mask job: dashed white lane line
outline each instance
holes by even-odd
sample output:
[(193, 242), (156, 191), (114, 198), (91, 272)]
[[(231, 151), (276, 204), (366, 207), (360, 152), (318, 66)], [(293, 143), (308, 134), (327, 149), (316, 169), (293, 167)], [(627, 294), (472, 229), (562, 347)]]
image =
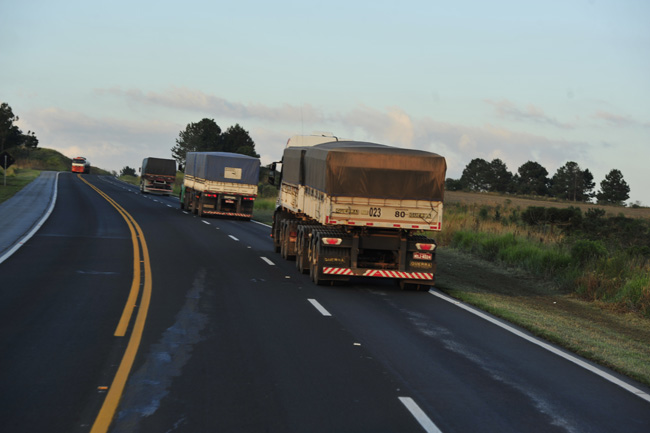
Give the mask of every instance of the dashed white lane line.
[(232, 235), (228, 235), (228, 237), (229, 237), (235, 241), (239, 241), (239, 239)]
[(331, 315), (319, 302), (314, 299), (308, 299), (309, 302), (324, 316), (331, 316)]
[(209, 225), (211, 225), (211, 223), (207, 221), (203, 220), (202, 221), (203, 223)]
[(399, 397), (399, 399), (403, 404), (411, 413), (414, 417), (427, 433), (441, 433), (441, 431), (430, 419), (415, 402), (412, 398), (408, 397)]
[(429, 293), (437, 297), (453, 304), (465, 310), (514, 334), (583, 368), (620, 387), (628, 391), (649, 402), (650, 402), (650, 395), (639, 389), (596, 367), (582, 360), (577, 357), (558, 349), (551, 345), (541, 340), (526, 334), (507, 324), (495, 319), (480, 311), (438, 291), (431, 289)]
[(261, 259), (267, 263), (267, 264), (271, 266), (275, 266), (275, 263), (273, 262), (269, 259), (265, 257), (261, 257)]

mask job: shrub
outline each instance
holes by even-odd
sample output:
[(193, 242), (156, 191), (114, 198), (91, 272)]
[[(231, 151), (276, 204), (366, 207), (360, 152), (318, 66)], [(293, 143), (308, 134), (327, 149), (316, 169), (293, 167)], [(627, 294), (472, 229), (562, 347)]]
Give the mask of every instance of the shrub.
[(571, 248), (571, 257), (574, 263), (581, 266), (591, 261), (598, 259), (607, 255), (607, 250), (601, 241), (596, 241), (581, 239), (576, 241)]

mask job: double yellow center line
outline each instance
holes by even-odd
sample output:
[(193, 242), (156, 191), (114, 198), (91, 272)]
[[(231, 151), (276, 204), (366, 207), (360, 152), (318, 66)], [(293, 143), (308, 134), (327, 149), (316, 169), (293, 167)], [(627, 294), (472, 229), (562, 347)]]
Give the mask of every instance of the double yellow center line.
[[(140, 344), (150, 303), (152, 290), (152, 276), (148, 248), (141, 228), (129, 213), (105, 193), (78, 175), (78, 177), (108, 201), (122, 216), (128, 225), (131, 235), (133, 247), (133, 265), (134, 269), (131, 289), (124, 309), (114, 335), (120, 337), (125, 336), (138, 298), (140, 286), (143, 288), (138, 311), (128, 344), (115, 376), (99, 413), (94, 423), (90, 433), (103, 433), (107, 432), (115, 414)], [(144, 279), (141, 285), (142, 269), (144, 273)]]

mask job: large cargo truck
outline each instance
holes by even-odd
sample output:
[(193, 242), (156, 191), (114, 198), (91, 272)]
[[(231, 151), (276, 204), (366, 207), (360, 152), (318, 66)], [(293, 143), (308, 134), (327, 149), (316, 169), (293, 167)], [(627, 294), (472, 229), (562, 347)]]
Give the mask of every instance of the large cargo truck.
[[(297, 268), (304, 273), (308, 272), (316, 284), (338, 280), (346, 280), (353, 276), (389, 278), (399, 281), (402, 287), (423, 288), (434, 285), (436, 242), (424, 233), (441, 230), (446, 166), (444, 157), (430, 152), (392, 147), (374, 143), (343, 141), (332, 142), (310, 146), (287, 146), (284, 150), (277, 206), (273, 218), (272, 233), (275, 249), (286, 259), (295, 258)], [(269, 183), (275, 183), (276, 166), (274, 162)]]
[(224, 152), (188, 152), (186, 158), (185, 172), (181, 192), (180, 207), (200, 216), (209, 215), (214, 215), (238, 217), (248, 219), (252, 217), (254, 204), (258, 191), (260, 160), (256, 158), (240, 154)]
[(171, 195), (173, 191), (173, 187), (176, 177), (176, 162), (172, 159), (168, 159), (149, 157), (143, 160), (140, 170), (141, 174), (140, 179), (140, 192), (145, 193), (163, 194), (167, 196)]
[(89, 161), (84, 157), (77, 157), (72, 160), (71, 169), (71, 171), (75, 173), (83, 173), (85, 174), (90, 173), (90, 169), (91, 165)]

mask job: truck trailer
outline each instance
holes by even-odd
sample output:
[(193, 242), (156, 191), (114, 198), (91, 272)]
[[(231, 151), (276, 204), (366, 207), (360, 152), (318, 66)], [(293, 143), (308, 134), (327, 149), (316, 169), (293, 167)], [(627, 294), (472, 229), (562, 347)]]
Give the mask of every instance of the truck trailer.
[(240, 154), (224, 152), (188, 152), (186, 158), (185, 173), (181, 190), (180, 207), (200, 216), (211, 215), (238, 217), (248, 219), (252, 217), (254, 204), (258, 191), (260, 160), (256, 158)]
[[(316, 284), (348, 279), (354, 276), (388, 278), (398, 280), (402, 288), (425, 288), (434, 285), (436, 241), (424, 234), (442, 230), (442, 221), (446, 159), (438, 154), (418, 150), (398, 148), (374, 143), (347, 141), (334, 141), (310, 146), (287, 146), (284, 151), (279, 183), (279, 196), (273, 218), (272, 234), (275, 250), (285, 259), (295, 258), (298, 271), (308, 273)], [(269, 183), (275, 183), (276, 166), (274, 162)]]
[(140, 180), (140, 189), (141, 193), (147, 193), (162, 194), (167, 196), (171, 195), (173, 191), (173, 187), (176, 177), (176, 162), (172, 159), (167, 159), (148, 157), (143, 160), (142, 165), (140, 169), (141, 173)]

